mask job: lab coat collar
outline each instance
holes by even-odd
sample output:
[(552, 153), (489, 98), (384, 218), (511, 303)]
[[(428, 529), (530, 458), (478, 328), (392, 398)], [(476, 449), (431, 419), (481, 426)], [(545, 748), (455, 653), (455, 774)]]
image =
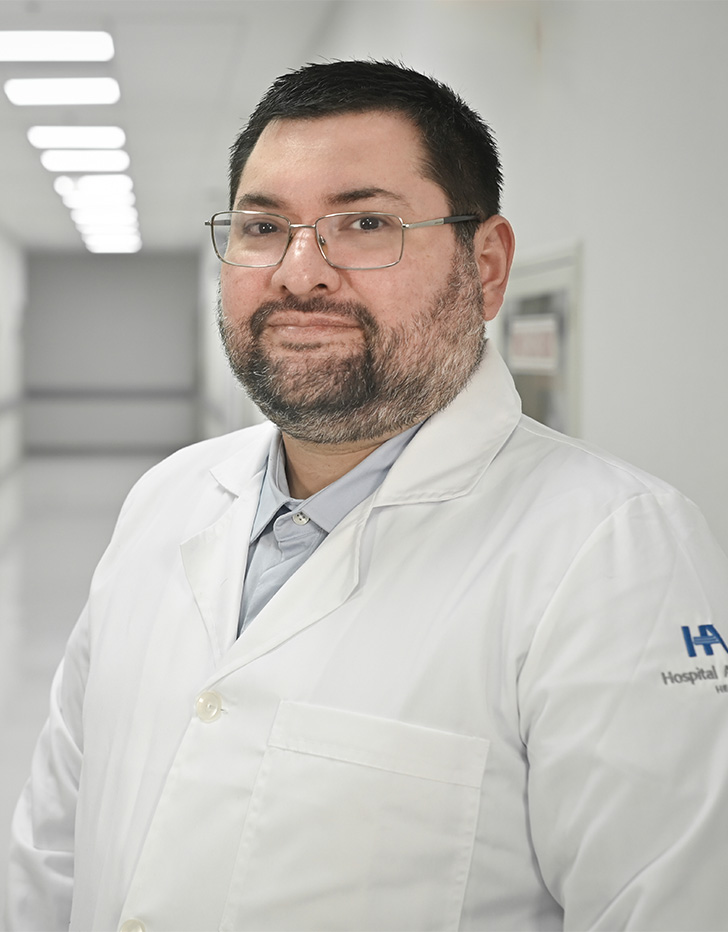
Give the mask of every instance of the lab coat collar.
[(509, 371), (495, 347), (488, 341), (484, 358), (468, 384), (449, 406), (433, 415), (423, 426), (394, 465), (375, 498), (374, 506), (445, 500), (465, 495), (472, 489), (513, 432), (521, 417), (521, 401)]
[(250, 486), (251, 477), (257, 477), (259, 473), (261, 481), (271, 445), (277, 432), (276, 426), (267, 421), (263, 423), (239, 432), (239, 436), (244, 437), (246, 442), (243, 447), (231, 456), (212, 467), (210, 471), (220, 485), (236, 497), (246, 493)]

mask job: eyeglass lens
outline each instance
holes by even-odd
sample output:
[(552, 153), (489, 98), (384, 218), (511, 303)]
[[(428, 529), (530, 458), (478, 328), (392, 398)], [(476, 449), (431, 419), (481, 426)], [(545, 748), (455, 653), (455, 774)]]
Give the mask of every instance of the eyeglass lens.
[[(316, 224), (317, 244), (328, 262), (337, 267), (351, 269), (370, 269), (396, 264), (401, 258), (403, 246), (403, 229), (400, 219), (394, 215), (373, 212), (367, 213), (338, 213), (319, 219)], [(238, 211), (217, 214), (213, 222), (213, 232), (217, 253), (227, 263), (249, 267), (267, 267), (277, 265), (282, 259), (289, 241), (290, 229), (289, 221), (277, 215)]]

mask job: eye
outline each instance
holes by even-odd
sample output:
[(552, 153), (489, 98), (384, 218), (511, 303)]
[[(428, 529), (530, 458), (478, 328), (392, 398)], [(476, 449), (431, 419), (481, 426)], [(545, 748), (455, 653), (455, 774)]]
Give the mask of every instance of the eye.
[(257, 217), (248, 220), (242, 225), (241, 234), (247, 237), (262, 237), (283, 232), (282, 231), (281, 223), (269, 217)]
[(355, 219), (352, 225), (355, 230), (362, 232), (371, 232), (379, 230), (385, 226), (384, 219), (381, 217), (373, 215), (363, 215)]
[(382, 219), (374, 216), (365, 216), (356, 219), (353, 224), (354, 228), (363, 232), (367, 232), (380, 229), (382, 225)]
[(374, 214), (359, 214), (352, 217), (349, 227), (353, 232), (362, 233), (368, 233), (381, 232), (393, 229), (397, 219), (388, 215)]

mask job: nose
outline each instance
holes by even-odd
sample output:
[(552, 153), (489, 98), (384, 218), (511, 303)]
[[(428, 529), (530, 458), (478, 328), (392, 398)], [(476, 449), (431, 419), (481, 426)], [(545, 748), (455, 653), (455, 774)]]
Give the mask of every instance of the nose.
[(316, 241), (316, 233), (313, 227), (300, 226), (293, 230), (293, 235), (283, 260), (275, 269), (271, 278), (271, 284), (276, 288), (291, 294), (301, 295), (313, 293), (334, 292), (340, 287), (341, 281), (339, 271), (330, 266), (325, 260)]

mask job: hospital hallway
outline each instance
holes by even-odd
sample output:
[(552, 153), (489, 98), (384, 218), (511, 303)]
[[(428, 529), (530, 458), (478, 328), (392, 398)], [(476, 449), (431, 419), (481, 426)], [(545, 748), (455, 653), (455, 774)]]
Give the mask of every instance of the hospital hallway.
[[(3, 759), (0, 774), (0, 874), (5, 875), (7, 852), (5, 843), (15, 803), (29, 772), (32, 750), (48, 711), (48, 690), (66, 640), (84, 604), (91, 574), (109, 539), (120, 506), (131, 485), (159, 457), (132, 455), (110, 456), (56, 456), (27, 457), (13, 475), (13, 492), (17, 499), (17, 530), (4, 541), (0, 553), (0, 693), (6, 713), (2, 718)], [(0, 890), (0, 900), (4, 902), (5, 890)]]
[[(374, 325), (367, 349), (401, 346), (402, 360), (383, 350), (381, 372), (425, 373), (416, 353), (449, 373), (461, 357), (453, 343), (461, 297), (472, 317), (480, 300), (474, 266), (495, 273), (484, 307), (488, 344), (512, 371), (525, 415), (674, 486), (700, 509), (724, 551), (728, 552), (728, 431), (722, 405), (728, 394), (728, 283), (727, 278), (728, 0), (590, 1), (294, 0), (0, 0), (0, 700), (0, 932), (3, 932), (10, 823), (48, 710), (51, 683), (126, 495), (142, 473), (177, 450), (257, 424), (264, 418), (232, 372), (221, 338), (282, 293), (310, 292), (367, 308)], [(400, 63), (452, 87), (484, 122), (471, 125), (473, 144), (491, 134), (503, 166), (497, 171), (490, 143), (483, 173), (454, 156), (437, 131), (422, 138), (433, 159), (410, 159), (391, 126), (386, 158), (372, 145), (345, 159), (321, 110), (322, 135), (295, 155), (281, 141), (280, 160), (246, 162), (267, 119), (258, 102), (275, 80), (309, 64), (351, 60)], [(621, 641), (612, 632), (597, 651), (577, 627), (563, 637), (555, 619), (534, 653), (568, 670), (571, 656), (604, 664), (593, 684), (603, 685), (629, 664), (654, 662), (661, 697), (689, 694), (662, 675), (689, 672), (715, 642), (699, 628), (707, 620), (728, 644), (727, 622), (685, 606), (672, 628), (674, 659), (660, 660), (656, 636), (640, 646), (631, 633), (622, 658), (606, 670)], [(307, 228), (337, 211), (401, 211), (401, 252), (393, 265), (351, 260), (334, 266)], [(269, 198), (297, 234), (276, 266), (236, 265), (225, 236), (257, 163)], [(508, 553), (507, 574), (496, 588), (509, 606), (547, 592), (520, 584), (524, 554), (493, 535), (494, 513), (474, 517), (472, 550), (461, 570), (455, 545), (433, 563), (432, 582), (477, 578), (477, 553)], [(559, 516), (542, 556), (576, 544), (559, 492), (534, 513), (530, 506), (546, 490), (526, 463), (506, 475), (525, 522)], [(427, 686), (433, 719), (409, 707), (417, 727), (462, 731), (473, 706), (449, 717), (447, 697)], [(491, 422), (485, 402), (480, 422), (464, 421), (432, 455), (477, 449)], [(660, 556), (624, 535), (631, 549), (613, 548), (600, 581)], [(511, 238), (491, 213), (503, 211), (517, 242), (510, 273), (490, 248)], [(489, 216), (468, 245), (465, 226), (437, 223), (449, 211)], [(706, 867), (699, 884), (708, 905), (714, 874), (690, 832), (683, 849)], [(628, 576), (620, 618), (657, 571)], [(299, 604), (315, 606), (336, 589), (326, 570)], [(550, 717), (578, 715), (582, 707), (557, 690)], [(417, 619), (417, 563), (409, 562), (407, 617)], [(553, 468), (570, 469), (570, 440), (554, 443)], [(631, 737), (625, 766), (642, 768), (644, 742)], [(689, 739), (698, 741), (712, 718), (686, 717)], [(367, 569), (386, 565), (387, 556), (357, 551)], [(211, 858), (195, 863), (198, 886), (217, 866)], [(437, 546), (422, 499), (422, 542)], [(593, 540), (609, 541), (606, 498), (602, 525)], [(345, 192), (377, 194), (341, 207)], [(440, 739), (432, 736), (432, 765), (439, 774)], [(583, 592), (600, 612), (605, 605), (584, 582)], [(374, 717), (392, 715), (377, 692)], [(586, 691), (593, 679), (586, 660), (579, 680)], [(542, 428), (526, 422), (533, 451)], [(473, 673), (472, 689), (486, 690), (489, 681)], [(400, 669), (388, 644), (386, 669)], [(405, 680), (392, 685), (391, 695), (405, 696)], [(446, 538), (458, 545), (459, 526), (452, 524)], [(578, 550), (589, 564), (591, 537)], [(614, 475), (612, 499), (626, 486)], [(386, 547), (403, 559), (387, 530)], [(695, 779), (708, 769), (690, 760)], [(452, 513), (465, 516), (465, 495)]]

